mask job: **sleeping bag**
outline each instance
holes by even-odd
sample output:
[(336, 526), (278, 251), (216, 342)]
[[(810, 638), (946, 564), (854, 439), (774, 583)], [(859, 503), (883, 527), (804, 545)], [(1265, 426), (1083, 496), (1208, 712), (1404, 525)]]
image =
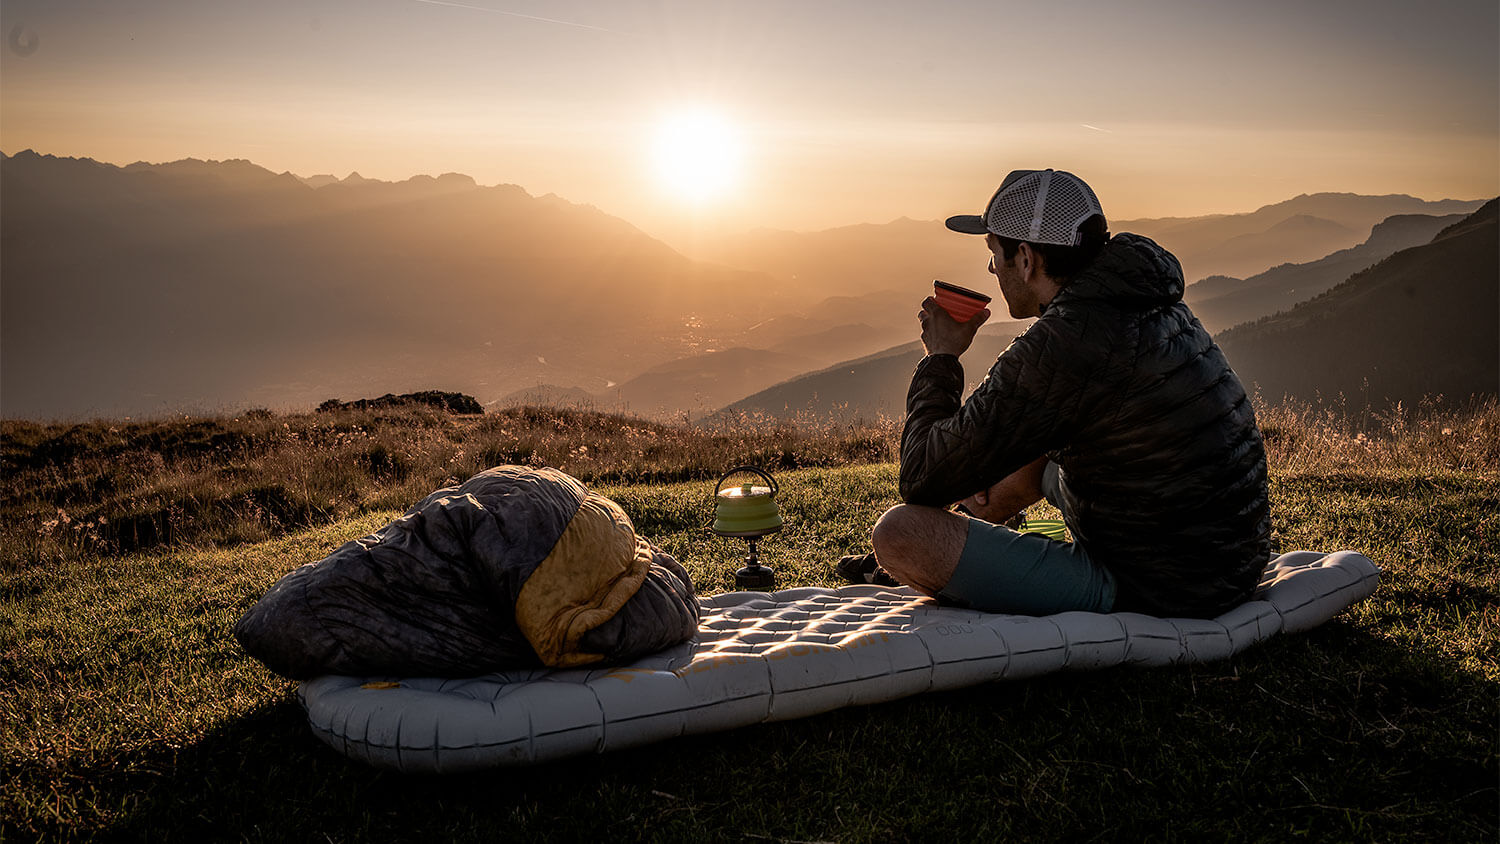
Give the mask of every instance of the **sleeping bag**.
[(686, 641), (696, 633), (699, 610), (690, 576), (673, 558), (639, 535), (618, 505), (557, 470), (504, 466), (487, 470), (457, 486), (434, 491), (396, 521), (282, 577), (237, 623), (233, 632), (244, 649), (277, 673), (296, 680), (325, 675), (408, 675), (462, 677), (527, 666), (568, 667), (627, 660)]

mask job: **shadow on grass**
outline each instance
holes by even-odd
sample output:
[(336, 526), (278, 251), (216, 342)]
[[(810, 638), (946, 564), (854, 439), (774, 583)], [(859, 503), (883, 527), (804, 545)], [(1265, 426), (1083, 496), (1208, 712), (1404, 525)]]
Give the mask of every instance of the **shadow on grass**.
[(188, 748), (152, 748), (107, 770), (82, 771), (102, 804), (134, 805), (105, 835), (130, 839), (385, 840), (411, 837), (708, 840), (761, 836), (801, 840), (910, 840), (1009, 834), (1048, 839), (1181, 837), (1256, 838), (1494, 840), (1497, 771), (1493, 745), (1497, 706), (1490, 683), (1432, 654), (1412, 652), (1337, 620), (1312, 632), (1274, 640), (1229, 661), (1202, 665), (1058, 674), (844, 710), (802, 720), (670, 741), (625, 752), (464, 776), (415, 776), (377, 770), (343, 758), (313, 738), (300, 708), (288, 698), (222, 725)]

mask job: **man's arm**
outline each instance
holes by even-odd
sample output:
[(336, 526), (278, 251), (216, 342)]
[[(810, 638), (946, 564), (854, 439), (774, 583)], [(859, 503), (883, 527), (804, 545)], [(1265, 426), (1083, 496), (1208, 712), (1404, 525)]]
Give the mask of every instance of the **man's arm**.
[(930, 354), (919, 363), (908, 394), (907, 415), (901, 442), (900, 494), (906, 503), (943, 507), (984, 490), (1065, 442), (1071, 428), (1070, 397), (1050, 395), (1058, 363), (1066, 359), (1060, 350), (1067, 347), (1045, 319), (1015, 341), (1001, 356), (966, 404), (960, 402), (964, 381), (959, 359), (950, 354)]
[(960, 502), (971, 515), (996, 524), (1003, 524), (1043, 497), (1042, 480), (1048, 458), (1043, 456), (1002, 479), (987, 489), (977, 492)]

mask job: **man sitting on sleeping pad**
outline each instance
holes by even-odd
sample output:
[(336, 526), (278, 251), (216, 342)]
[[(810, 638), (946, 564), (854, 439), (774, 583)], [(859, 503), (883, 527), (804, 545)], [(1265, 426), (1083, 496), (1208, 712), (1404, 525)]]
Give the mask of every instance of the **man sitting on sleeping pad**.
[[(1012, 318), (1040, 317), (1000, 355), (972, 396), (960, 403), (965, 378), (959, 360), (990, 313), (988, 309), (959, 324), (930, 297), (918, 315), (926, 354), (911, 379), (901, 443), (900, 504), (884, 514), (873, 527), (874, 554), (844, 558), (838, 570), (853, 582), (882, 581), (884, 574), (946, 602), (991, 612), (1047, 614), (1071, 610), (1140, 612), (1164, 616), (1212, 617), (1248, 599), (1271, 555), (1265, 450), (1245, 390), (1223, 355), (1181, 299), (1185, 287), (1178, 259), (1143, 236), (1110, 234), (1093, 189), (1068, 172), (1019, 170), (1008, 175), (981, 216), (954, 216), (946, 224), (954, 231), (985, 236), (994, 273)], [(1074, 541), (1068, 544), (1001, 525), (1043, 496), (1060, 509)]]

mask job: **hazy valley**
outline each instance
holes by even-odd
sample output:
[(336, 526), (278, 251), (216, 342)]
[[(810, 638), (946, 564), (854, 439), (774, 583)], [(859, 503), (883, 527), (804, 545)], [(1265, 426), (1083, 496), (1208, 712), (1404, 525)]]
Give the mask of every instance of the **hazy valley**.
[[(619, 409), (645, 416), (698, 418), (725, 407), (784, 415), (802, 412), (900, 415), (906, 375), (917, 358), (915, 310), (935, 277), (992, 292), (980, 242), (946, 232), (940, 221), (900, 220), (807, 233), (759, 231), (711, 243), (691, 257), (594, 208), (509, 185), (485, 187), (458, 173), (392, 182), (276, 174), (245, 161), (114, 165), (26, 153), (4, 157), (0, 211), (0, 413), (13, 418), (137, 416), (244, 408), (305, 409), (324, 401), (432, 388), (470, 393), (490, 407), (537, 401)], [(1362, 391), (1370, 400), (1419, 398), (1422, 389), (1461, 394), (1496, 391), (1497, 280), (1494, 207), (1455, 231), (1483, 202), (1318, 193), (1235, 215), (1112, 222), (1111, 229), (1150, 235), (1179, 256), (1190, 283), (1186, 299), (1213, 333), (1264, 320), (1222, 335), (1238, 371), (1268, 396)], [(996, 316), (966, 360), (972, 383), (1024, 324)]]

